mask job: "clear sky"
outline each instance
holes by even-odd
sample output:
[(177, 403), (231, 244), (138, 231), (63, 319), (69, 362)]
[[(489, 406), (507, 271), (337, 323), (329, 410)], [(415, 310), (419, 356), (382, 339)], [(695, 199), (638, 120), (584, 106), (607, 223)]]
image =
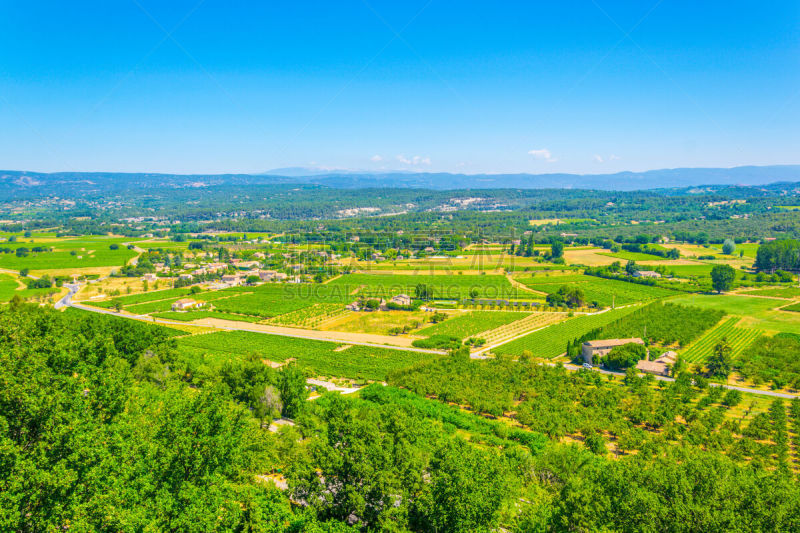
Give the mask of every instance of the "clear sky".
[(194, 0), (0, 1), (0, 168), (45, 171), (139, 171), (191, 173), (254, 172), (289, 166), (359, 169), (405, 169), (464, 172), (605, 172), (672, 167), (800, 163), (800, 3), (796, 1), (603, 0), (479, 2), (460, 0), (251, 1)]

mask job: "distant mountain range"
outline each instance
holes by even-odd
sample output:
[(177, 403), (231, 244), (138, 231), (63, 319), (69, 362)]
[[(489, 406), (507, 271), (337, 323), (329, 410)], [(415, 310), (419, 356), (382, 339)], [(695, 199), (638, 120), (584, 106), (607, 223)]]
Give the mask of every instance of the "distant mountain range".
[(608, 174), (466, 174), (407, 172), (329, 171), (296, 167), (276, 169), (263, 174), (194, 174), (190, 175), (147, 173), (70, 172), (42, 173), (23, 171), (0, 171), (0, 199), (31, 198), (46, 196), (70, 197), (150, 189), (299, 184), (351, 189), (366, 188), (418, 188), (440, 190), (463, 189), (541, 189), (548, 188), (611, 190), (623, 191), (657, 189), (689, 189), (694, 187), (745, 186), (800, 182), (800, 165), (782, 165), (778, 166), (746, 166), (730, 168), (682, 168)]

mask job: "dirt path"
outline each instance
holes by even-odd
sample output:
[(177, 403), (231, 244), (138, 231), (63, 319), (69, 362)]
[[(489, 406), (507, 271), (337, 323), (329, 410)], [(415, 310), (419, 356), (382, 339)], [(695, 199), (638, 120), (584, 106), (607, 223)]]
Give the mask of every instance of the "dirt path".
[(547, 293), (535, 290), (530, 288), (513, 278), (512, 274), (507, 274), (506, 276), (512, 286), (523, 291), (534, 294), (540, 296), (546, 296)]

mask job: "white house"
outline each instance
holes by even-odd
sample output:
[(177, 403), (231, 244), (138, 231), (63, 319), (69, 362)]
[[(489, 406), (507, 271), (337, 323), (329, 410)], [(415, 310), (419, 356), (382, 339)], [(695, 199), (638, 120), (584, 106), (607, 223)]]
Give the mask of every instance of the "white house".
[(392, 297), (390, 300), (393, 303), (404, 306), (411, 306), (412, 300), (410, 296), (406, 294), (400, 294)]
[(205, 304), (203, 302), (199, 302), (189, 298), (186, 298), (175, 301), (172, 305), (172, 311), (183, 311), (200, 307)]

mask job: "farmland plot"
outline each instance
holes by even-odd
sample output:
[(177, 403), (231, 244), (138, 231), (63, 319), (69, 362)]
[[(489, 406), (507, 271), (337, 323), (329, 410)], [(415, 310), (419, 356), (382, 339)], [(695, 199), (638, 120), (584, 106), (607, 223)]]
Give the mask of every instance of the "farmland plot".
[(280, 362), (294, 358), (300, 365), (309, 369), (313, 374), (319, 375), (365, 379), (384, 380), (389, 371), (407, 367), (438, 356), (424, 353), (354, 345), (342, 350), (335, 350), (346, 345), (330, 342), (240, 331), (229, 331), (183, 337), (178, 340), (178, 346), (196, 357), (212, 359), (211, 363), (221, 364), (229, 358), (254, 353), (268, 360)]
[(343, 276), (332, 281), (326, 286), (341, 286), (348, 287), (352, 291), (359, 290), (359, 294), (366, 297), (386, 298), (403, 293), (413, 296), (417, 285), (422, 284), (426, 285), (433, 290), (433, 297), (439, 299), (461, 299), (470, 298), (471, 291), (476, 290), (478, 298), (507, 298), (517, 296), (517, 291), (504, 275), (459, 275), (451, 276), (417, 275), (352, 274)]
[(726, 320), (710, 330), (696, 342), (690, 346), (683, 354), (686, 360), (693, 363), (703, 363), (713, 352), (713, 347), (725, 337), (732, 349), (732, 357), (737, 357), (761, 335), (760, 331), (756, 330), (736, 327), (740, 319), (736, 317)]
[(552, 358), (564, 353), (568, 342), (581, 336), (596, 328), (606, 325), (636, 310), (634, 306), (607, 311), (592, 315), (588, 315), (571, 318), (564, 322), (552, 325), (498, 347), (492, 350), (495, 354), (506, 354), (521, 355), (523, 351), (528, 350), (536, 357)]
[(427, 336), (436, 335), (445, 335), (458, 337), (462, 339), (486, 331), (523, 319), (530, 315), (529, 313), (520, 312), (492, 311), (472, 311), (474, 312), (464, 313), (439, 323), (420, 330), (416, 333)]
[(677, 293), (672, 290), (660, 287), (644, 285), (622, 281), (582, 275), (567, 275), (569, 276), (521, 278), (517, 280), (534, 290), (550, 294), (556, 292), (563, 285), (573, 286), (582, 290), (587, 302), (596, 302), (603, 307), (610, 307), (614, 302), (617, 306), (671, 296)]

